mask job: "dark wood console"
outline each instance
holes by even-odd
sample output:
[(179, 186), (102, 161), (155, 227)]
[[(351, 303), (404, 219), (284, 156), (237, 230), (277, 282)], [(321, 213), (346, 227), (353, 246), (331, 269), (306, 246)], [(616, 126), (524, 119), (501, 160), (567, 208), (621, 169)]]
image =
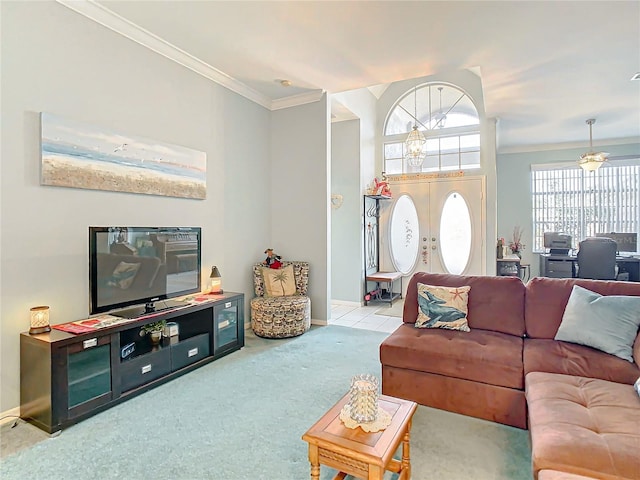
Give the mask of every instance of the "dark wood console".
[[(58, 431), (119, 403), (234, 351), (244, 347), (244, 294), (228, 292), (222, 295), (211, 296), (212, 300), (173, 310), (168, 310), (156, 315), (86, 333), (76, 335), (57, 330), (38, 335), (20, 334), (20, 417), (50, 433)], [(159, 346), (152, 345), (148, 335), (140, 336), (141, 328), (146, 324), (163, 320), (177, 323), (179, 335), (163, 338)]]

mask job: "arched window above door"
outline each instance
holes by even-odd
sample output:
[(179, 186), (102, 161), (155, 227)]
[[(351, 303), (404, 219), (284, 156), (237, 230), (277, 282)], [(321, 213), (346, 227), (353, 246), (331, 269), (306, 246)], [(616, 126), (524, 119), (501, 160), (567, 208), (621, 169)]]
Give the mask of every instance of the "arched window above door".
[[(396, 174), (422, 172), (433, 172), (480, 168), (480, 124), (478, 112), (472, 100), (464, 91), (453, 85), (444, 83), (428, 83), (406, 92), (391, 108), (384, 123), (383, 138), (384, 171), (388, 174)], [(405, 139), (415, 124), (426, 138), (426, 157), (421, 167), (411, 167), (405, 159)]]

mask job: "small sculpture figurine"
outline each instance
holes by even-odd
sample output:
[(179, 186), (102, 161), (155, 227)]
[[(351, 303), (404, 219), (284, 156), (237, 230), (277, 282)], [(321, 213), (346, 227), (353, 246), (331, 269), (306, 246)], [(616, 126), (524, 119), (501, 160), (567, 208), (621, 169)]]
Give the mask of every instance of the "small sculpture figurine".
[(268, 255), (262, 263), (270, 268), (274, 269), (278, 269), (282, 266), (281, 260), (281, 256), (275, 254), (271, 248), (267, 248), (264, 253)]
[(378, 181), (378, 177), (374, 178), (375, 186), (375, 194), (378, 195), (386, 197), (391, 197), (392, 195), (390, 188), (387, 181), (382, 180)]

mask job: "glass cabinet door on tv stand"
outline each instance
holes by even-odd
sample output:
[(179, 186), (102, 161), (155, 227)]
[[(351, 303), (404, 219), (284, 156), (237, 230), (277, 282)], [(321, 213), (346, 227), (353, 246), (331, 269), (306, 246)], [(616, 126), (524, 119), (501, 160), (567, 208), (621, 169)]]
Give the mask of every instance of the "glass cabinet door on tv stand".
[(21, 395), (21, 418), (28, 418), (35, 424), (50, 433), (60, 429), (62, 425), (86, 414), (112, 401), (114, 397), (113, 374), (115, 357), (114, 336), (109, 334), (89, 338), (74, 342), (69, 339), (70, 335), (53, 330), (44, 342), (36, 336), (21, 334), (21, 349), (20, 353), (21, 373), (20, 391)]
[(237, 298), (231, 300), (219, 303), (214, 308), (214, 355), (217, 355), (235, 347), (237, 344), (244, 345), (244, 327), (239, 320), (243, 318), (243, 311), (244, 306), (241, 298)]

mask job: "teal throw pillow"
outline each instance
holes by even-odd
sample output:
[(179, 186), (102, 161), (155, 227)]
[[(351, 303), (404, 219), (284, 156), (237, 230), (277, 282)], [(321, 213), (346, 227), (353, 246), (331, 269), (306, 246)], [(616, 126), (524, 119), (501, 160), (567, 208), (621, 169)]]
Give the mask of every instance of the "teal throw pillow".
[(629, 361), (633, 363), (633, 344), (637, 334), (640, 323), (640, 296), (620, 296), (616, 295), (604, 296), (574, 284), (561, 323), (554, 339), (589, 346)]
[(437, 328), (469, 332), (467, 316), (468, 308), (468, 296), (471, 286), (456, 287), (436, 286), (417, 283), (418, 298), (418, 317), (415, 324), (415, 328)]

